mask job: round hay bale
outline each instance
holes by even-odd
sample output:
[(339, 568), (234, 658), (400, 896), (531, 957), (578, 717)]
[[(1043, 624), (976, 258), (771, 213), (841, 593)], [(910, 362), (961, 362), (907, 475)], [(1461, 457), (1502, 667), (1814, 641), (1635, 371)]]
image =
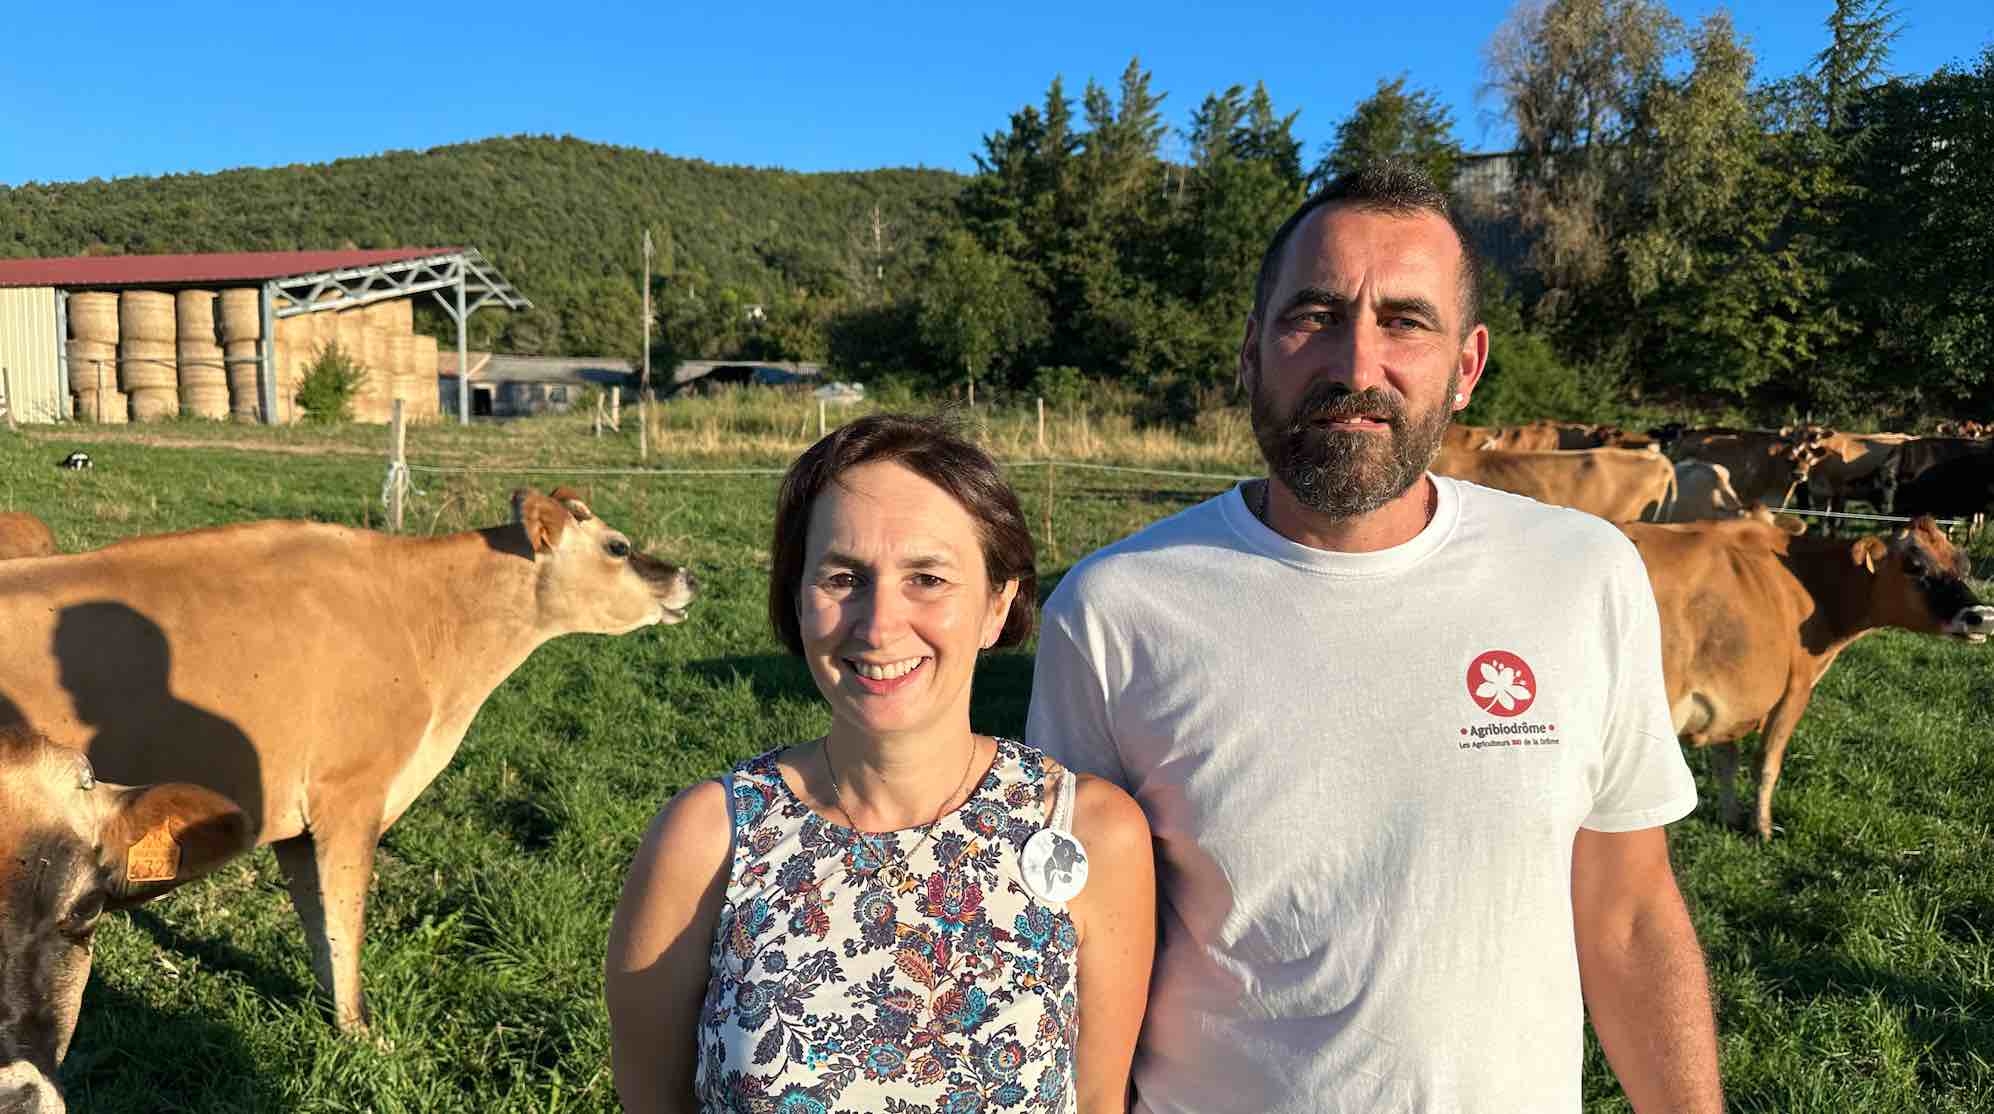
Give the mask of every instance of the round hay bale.
[(77, 391), (77, 404), (76, 417), (80, 421), (108, 424), (127, 424), (129, 420), (129, 403), (126, 395), (115, 389), (107, 388), (100, 392), (93, 387)]
[(117, 346), (113, 343), (75, 338), (66, 344), (70, 383), (77, 389), (87, 386), (94, 390), (98, 388), (96, 378), (101, 372), (104, 388), (116, 388), (119, 379)]
[(226, 386), (188, 386), (183, 384), (180, 393), (181, 412), (191, 416), (216, 420), (226, 420), (230, 415), (229, 395)]
[(251, 287), (224, 289), (220, 295), (222, 338), (225, 343), (255, 340), (261, 338), (261, 290)]
[(118, 296), (112, 292), (78, 292), (70, 295), (67, 305), (67, 318), (71, 337), (81, 341), (114, 344), (119, 340), (118, 309)]
[(171, 342), (176, 339), (174, 295), (164, 292), (137, 290), (126, 290), (121, 293), (119, 303), (120, 342), (127, 343), (135, 341)]
[(230, 342), (224, 346), (227, 388), (230, 401), (230, 412), (237, 418), (254, 420), (261, 414), (259, 350), (259, 342), (254, 340)]
[(180, 400), (176, 389), (142, 388), (128, 391), (132, 419), (137, 422), (148, 422), (166, 420), (180, 416)]
[(170, 336), (163, 340), (135, 339), (128, 334), (120, 345), (120, 387), (128, 393), (140, 390), (161, 390), (171, 393), (177, 391), (176, 345)]
[(175, 293), (176, 337), (182, 343), (193, 342), (209, 344), (218, 344), (215, 319), (216, 295), (212, 290), (182, 290)]
[(181, 340), (177, 344), (178, 385), (183, 390), (192, 387), (226, 388), (227, 374), (224, 364), (224, 350), (221, 345), (211, 342)]

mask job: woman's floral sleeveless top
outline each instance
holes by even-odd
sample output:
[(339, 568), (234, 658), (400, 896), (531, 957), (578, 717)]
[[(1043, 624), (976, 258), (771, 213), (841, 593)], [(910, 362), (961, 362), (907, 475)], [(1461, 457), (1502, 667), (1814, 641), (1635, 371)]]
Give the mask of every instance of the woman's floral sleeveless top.
[(714, 943), (698, 1041), (697, 1093), (705, 1111), (782, 1114), (1025, 1111), (1073, 1110), (1073, 1051), (1077, 1030), (1076, 933), (1063, 903), (1043, 903), (1023, 887), (1018, 865), (1021, 848), (1047, 821), (1048, 789), (1062, 769), (1037, 750), (1000, 738), (990, 769), (959, 808), (941, 819), (920, 847), (921, 828), (865, 837), (816, 815), (782, 781), (773, 751), (748, 761), (728, 776), (735, 839), (731, 872)]

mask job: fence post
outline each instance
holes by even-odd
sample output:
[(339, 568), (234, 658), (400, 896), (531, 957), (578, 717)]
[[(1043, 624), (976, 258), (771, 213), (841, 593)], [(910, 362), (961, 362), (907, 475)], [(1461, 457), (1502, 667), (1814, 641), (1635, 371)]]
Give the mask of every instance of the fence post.
[(818, 437), (821, 441), (827, 431), (826, 399), (817, 399)]
[(392, 402), (391, 425), (389, 491), (389, 515), (391, 531), (398, 534), (403, 530), (403, 495), (406, 479), (404, 400), (396, 399)]
[(7, 425), (10, 432), (17, 431), (16, 418), (17, 403), (11, 387), (11, 378), (10, 369), (0, 365), (0, 395), (4, 395), (4, 400)]
[(1051, 561), (1055, 566), (1060, 560), (1058, 542), (1054, 531), (1055, 465), (1049, 460), (1044, 463), (1045, 478), (1043, 502), (1043, 524), (1041, 535)]
[(1046, 451), (1045, 426), (1045, 414), (1044, 401), (1041, 396), (1035, 399), (1037, 414), (1037, 447), (1042, 457)]
[(620, 403), (621, 391), (620, 386), (611, 394), (611, 404), (610, 423), (612, 430), (620, 433)]
[(103, 409), (104, 384), (103, 379), (103, 359), (94, 360), (96, 374), (95, 375), (97, 389), (95, 395), (96, 423), (102, 425), (104, 420)]

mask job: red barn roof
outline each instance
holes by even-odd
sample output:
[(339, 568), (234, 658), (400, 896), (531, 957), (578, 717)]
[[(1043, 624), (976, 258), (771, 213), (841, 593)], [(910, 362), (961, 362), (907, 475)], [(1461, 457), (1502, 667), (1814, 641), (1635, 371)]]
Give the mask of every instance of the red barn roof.
[(450, 254), (461, 248), (399, 248), (394, 249), (115, 256), (95, 256), (0, 260), (0, 287), (41, 286), (70, 287), (113, 287), (240, 284)]

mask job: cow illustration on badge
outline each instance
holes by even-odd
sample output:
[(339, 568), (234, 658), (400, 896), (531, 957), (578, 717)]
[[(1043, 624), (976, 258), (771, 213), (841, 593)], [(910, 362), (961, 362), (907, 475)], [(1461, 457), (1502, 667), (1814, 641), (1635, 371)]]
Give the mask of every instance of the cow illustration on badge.
[(1046, 828), (1036, 832), (1026, 843), (1020, 855), (1020, 868), (1027, 890), (1045, 902), (1067, 902), (1080, 893), (1087, 879), (1089, 865), (1084, 847), (1071, 833), (1053, 828)]

